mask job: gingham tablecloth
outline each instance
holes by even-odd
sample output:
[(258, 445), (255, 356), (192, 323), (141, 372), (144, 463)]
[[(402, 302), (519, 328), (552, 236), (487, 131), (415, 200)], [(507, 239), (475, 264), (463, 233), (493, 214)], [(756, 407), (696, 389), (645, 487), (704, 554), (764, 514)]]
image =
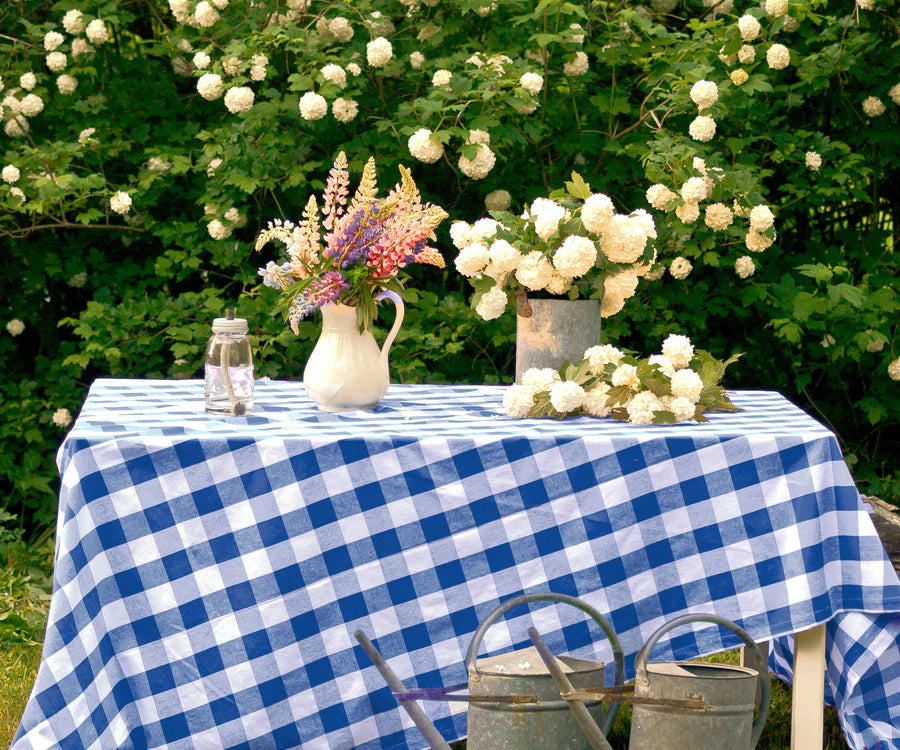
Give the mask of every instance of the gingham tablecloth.
[[(408, 687), (464, 683), (463, 657), (474, 628), (500, 601), (527, 591), (577, 595), (609, 616), (627, 655), (629, 674), (638, 648), (661, 623), (684, 613), (711, 611), (736, 621), (760, 641), (778, 636), (772, 664), (789, 677), (791, 633), (828, 622), (827, 682), (852, 747), (900, 748), (900, 587), (831, 433), (775, 392), (735, 392), (739, 414), (712, 414), (710, 424), (639, 427), (597, 419), (511, 420), (503, 416), (499, 386), (394, 386), (376, 411), (319, 414), (298, 383), (259, 382), (252, 416), (225, 419), (204, 415), (201, 382), (99, 380), (58, 454), (62, 479), (54, 589), (42, 663), (13, 748), (420, 748), (426, 746), (351, 635), (358, 628), (367, 633)], [(545, 606), (513, 613), (488, 632), (485, 650), (524, 646), (532, 622), (554, 649), (609, 659), (608, 645), (596, 628), (574, 608)], [(710, 625), (673, 633), (654, 658), (688, 657), (737, 645), (731, 636)], [(465, 734), (465, 704), (428, 703), (426, 709), (448, 740)]]

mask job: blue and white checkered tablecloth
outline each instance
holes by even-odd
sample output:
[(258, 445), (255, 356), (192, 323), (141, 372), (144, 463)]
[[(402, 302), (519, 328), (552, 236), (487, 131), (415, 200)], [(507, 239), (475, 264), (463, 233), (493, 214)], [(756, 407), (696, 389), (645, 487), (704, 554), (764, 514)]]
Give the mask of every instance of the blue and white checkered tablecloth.
[[(368, 634), (407, 686), (464, 683), (463, 656), (476, 625), (501, 601), (527, 591), (577, 595), (609, 616), (623, 643), (630, 670), (639, 647), (661, 623), (686, 612), (713, 612), (738, 622), (758, 640), (778, 637), (773, 665), (789, 676), (790, 633), (828, 622), (827, 689), (836, 699), (851, 746), (900, 748), (900, 586), (830, 432), (775, 392), (735, 392), (739, 414), (713, 414), (708, 424), (639, 427), (597, 419), (510, 420), (502, 414), (502, 388), (481, 386), (394, 386), (374, 412), (318, 413), (298, 383), (259, 382), (252, 416), (222, 419), (204, 414), (201, 382), (99, 380), (57, 456), (62, 477), (54, 590), (42, 663), (13, 748), (421, 748), (425, 745), (351, 635), (358, 628)], [(609, 659), (608, 643), (574, 608), (546, 606), (514, 612), (488, 632), (486, 651), (525, 645), (530, 623), (545, 635), (552, 650)], [(655, 658), (687, 657), (737, 645), (730, 634), (702, 625), (676, 632), (655, 653)], [(426, 710), (448, 740), (465, 734), (465, 704), (429, 703)]]

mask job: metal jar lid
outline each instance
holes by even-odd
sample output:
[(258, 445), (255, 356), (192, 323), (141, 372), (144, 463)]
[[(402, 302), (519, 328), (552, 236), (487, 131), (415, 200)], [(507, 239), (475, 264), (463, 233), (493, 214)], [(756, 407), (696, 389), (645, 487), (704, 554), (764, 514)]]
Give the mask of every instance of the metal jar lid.
[(226, 309), (226, 318), (215, 318), (212, 325), (212, 333), (239, 334), (247, 334), (248, 330), (248, 324), (246, 319), (234, 317), (234, 308), (230, 307)]

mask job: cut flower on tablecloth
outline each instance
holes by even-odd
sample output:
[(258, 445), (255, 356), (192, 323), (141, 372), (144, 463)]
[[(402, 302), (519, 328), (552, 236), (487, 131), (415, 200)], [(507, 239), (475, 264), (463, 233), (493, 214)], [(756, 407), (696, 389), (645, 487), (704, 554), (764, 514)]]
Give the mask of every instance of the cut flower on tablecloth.
[(601, 315), (606, 317), (621, 311), (626, 299), (634, 295), (640, 277), (650, 271), (656, 256), (651, 240), (657, 237), (653, 218), (642, 208), (626, 215), (617, 213), (612, 200), (603, 193), (592, 193), (590, 186), (576, 173), (572, 173), (572, 180), (546, 198), (536, 198), (520, 217), (503, 211), (495, 211), (471, 225), (460, 220), (450, 227), (451, 239), (459, 251), (455, 264), (458, 271), (469, 279), (475, 289), (472, 302), (477, 313), (485, 320), (497, 318), (517, 299), (529, 293), (547, 294), (570, 299), (588, 298), (601, 300)]
[(349, 203), (349, 174), (346, 155), (340, 151), (329, 175), (322, 198), (321, 214), (315, 195), (310, 196), (301, 220), (297, 223), (276, 218), (257, 238), (255, 248), (260, 250), (273, 239), (284, 243), (288, 259), (280, 265), (272, 261), (258, 271), (265, 285), (283, 291), (288, 310), (287, 317), (293, 331), (298, 334), (298, 323), (324, 305), (335, 302), (356, 307), (359, 331), (368, 330), (376, 313), (376, 297), (381, 290), (403, 291), (398, 274), (411, 263), (421, 263), (444, 268), (444, 260), (438, 250), (428, 244), (435, 239), (434, 231), (447, 215), (443, 209), (431, 203), (423, 203), (409, 170), (400, 165), (401, 180), (385, 198), (377, 198), (376, 168), (374, 158), (367, 160), (358, 188)]
[(688, 337), (671, 333), (664, 342), (661, 353), (645, 358), (638, 358), (609, 344), (594, 346), (585, 351), (583, 360), (577, 364), (566, 363), (557, 371), (550, 368), (526, 370), (519, 382), (509, 387), (504, 395), (503, 404), (507, 415), (515, 418), (580, 416), (610, 417), (635, 424), (671, 424), (690, 421), (706, 422), (705, 413), (712, 411), (737, 411), (720, 383), (727, 367), (742, 356), (737, 354), (724, 361), (717, 360), (708, 352), (695, 348)]

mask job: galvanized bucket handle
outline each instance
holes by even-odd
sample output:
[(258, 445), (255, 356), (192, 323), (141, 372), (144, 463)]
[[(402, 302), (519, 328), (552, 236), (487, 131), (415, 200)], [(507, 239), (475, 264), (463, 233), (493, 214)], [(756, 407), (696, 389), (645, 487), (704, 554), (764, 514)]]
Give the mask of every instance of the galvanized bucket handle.
[(763, 729), (769, 712), (771, 690), (768, 674), (768, 666), (757, 645), (748, 633), (730, 620), (711, 614), (689, 614), (674, 619), (664, 624), (653, 633), (637, 655), (635, 663), (635, 684), (646, 689), (649, 684), (646, 669), (650, 653), (662, 635), (675, 628), (685, 624), (697, 622), (711, 622), (727, 629), (739, 637), (749, 649), (758, 668), (758, 677), (761, 690), (761, 699), (757, 718), (752, 727), (751, 748), (755, 748)]
[[(541, 593), (533, 593), (518, 596), (508, 600), (497, 607), (483, 620), (475, 632), (469, 646), (465, 659), (466, 671), (471, 669), (479, 674), (483, 674), (477, 667), (478, 650), (487, 631), (497, 620), (510, 610), (521, 605), (532, 602), (549, 601), (568, 604), (582, 611), (592, 618), (603, 630), (612, 647), (614, 662), (614, 686), (624, 685), (624, 655), (618, 637), (607, 619), (589, 605), (574, 597), (565, 594)], [(609, 732), (618, 709), (618, 703), (612, 703), (603, 716), (600, 726), (604, 734)]]

